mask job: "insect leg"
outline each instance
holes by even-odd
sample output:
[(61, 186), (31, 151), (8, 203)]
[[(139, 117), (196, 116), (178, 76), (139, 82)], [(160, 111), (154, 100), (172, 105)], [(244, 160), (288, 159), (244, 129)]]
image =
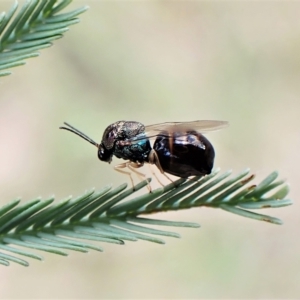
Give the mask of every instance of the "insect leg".
[[(140, 180), (142, 180), (146, 179), (146, 178), (145, 174), (141, 173), (134, 169), (144, 166), (142, 165), (144, 164), (132, 162), (128, 161), (117, 165), (113, 168), (117, 171), (121, 173), (125, 174), (129, 176), (132, 184), (133, 189), (134, 188), (134, 184), (133, 179), (131, 175), (132, 173), (133, 172), (136, 173)], [(147, 179), (147, 187), (150, 193), (152, 191), (151, 188), (150, 184)], [(130, 172), (122, 170), (123, 168), (127, 168), (132, 171)]]
[(150, 182), (147, 180), (146, 175), (142, 173), (137, 171), (136, 169), (142, 167), (143, 165), (143, 163), (133, 162), (128, 162), (128, 163), (127, 167), (133, 172), (137, 174), (138, 177), (142, 180), (146, 180), (147, 182), (147, 187), (150, 193), (151, 193), (152, 189), (151, 188)]
[(129, 176), (131, 181), (132, 187), (134, 187), (134, 183), (131, 175), (131, 172), (128, 172), (120, 169), (122, 169), (128, 167), (129, 162), (124, 162), (124, 163), (116, 165), (116, 166), (113, 168), (117, 171), (121, 173), (125, 174)]
[[(167, 179), (173, 183), (173, 180), (168, 176), (167, 176), (162, 168), (160, 163), (159, 158), (155, 150), (152, 150), (149, 155), (149, 163), (151, 164), (155, 164), (160, 171)], [(161, 184), (156, 175), (155, 176), (160, 184)]]
[(148, 164), (150, 170), (152, 174), (156, 179), (159, 184), (163, 187), (164, 187), (164, 185), (159, 179), (157, 175), (153, 170), (154, 169), (152, 169), (150, 164)]

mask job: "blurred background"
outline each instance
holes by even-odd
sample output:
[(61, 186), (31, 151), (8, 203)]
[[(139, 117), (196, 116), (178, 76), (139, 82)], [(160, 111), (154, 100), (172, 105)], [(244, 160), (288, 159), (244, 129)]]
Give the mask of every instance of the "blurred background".
[[(291, 186), (290, 198), (296, 203), (291, 207), (261, 211), (280, 218), (284, 221), (283, 227), (244, 218), (223, 211), (201, 208), (171, 213), (157, 214), (157, 218), (201, 223), (201, 229), (173, 229), (181, 234), (181, 239), (167, 238), (164, 246), (142, 241), (121, 246), (104, 244), (105, 253), (80, 254), (73, 252), (66, 258), (42, 252), (45, 262), (31, 260), (29, 269), (13, 264), (8, 268), (0, 267), (0, 298), (286, 298), (300, 298), (299, 182), (300, 113), (300, 1), (92, 1), (74, 1), (67, 11), (87, 4), (91, 8), (80, 17), (81, 23), (70, 27), (64, 38), (55, 42), (52, 48), (41, 51), (41, 57), (29, 60), (26, 66), (15, 68), (11, 76), (0, 79), (1, 96), (0, 109), (0, 205), (20, 196), (25, 201), (41, 196), (45, 198), (54, 193), (58, 201), (71, 194), (75, 196), (93, 187), (99, 188), (111, 183), (115, 186), (128, 181), (126, 176), (116, 173), (112, 166), (123, 161), (115, 159), (111, 165), (100, 162), (97, 158), (97, 149), (74, 135), (57, 129), (66, 120), (97, 141), (101, 139), (103, 131), (109, 124), (121, 119), (139, 121), (147, 125), (169, 121), (188, 121), (202, 119), (228, 120), (229, 128), (208, 135), (216, 150), (215, 166), (224, 170), (233, 169), (235, 174), (248, 167), (257, 175), (256, 183), (275, 170), (279, 171), (281, 179), (287, 179)], [(14, 2), (1, 0), (0, 11), (8, 11)]]

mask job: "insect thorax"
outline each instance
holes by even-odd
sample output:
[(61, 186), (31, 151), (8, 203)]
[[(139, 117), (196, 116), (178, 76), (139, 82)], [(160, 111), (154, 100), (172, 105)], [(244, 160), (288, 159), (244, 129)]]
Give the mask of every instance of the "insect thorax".
[(108, 126), (104, 132), (103, 136), (102, 143), (107, 150), (112, 150), (114, 155), (119, 158), (132, 161), (144, 162), (147, 158), (151, 149), (150, 141), (146, 138), (138, 141), (131, 142), (132, 139), (143, 136), (145, 130), (145, 126), (141, 123), (133, 121), (118, 121)]
[(152, 149), (149, 140), (146, 138), (137, 142), (125, 144), (121, 141), (117, 141), (115, 145), (114, 151), (114, 155), (118, 158), (122, 158), (123, 159), (142, 163), (146, 161), (148, 161), (148, 157), (150, 152)]

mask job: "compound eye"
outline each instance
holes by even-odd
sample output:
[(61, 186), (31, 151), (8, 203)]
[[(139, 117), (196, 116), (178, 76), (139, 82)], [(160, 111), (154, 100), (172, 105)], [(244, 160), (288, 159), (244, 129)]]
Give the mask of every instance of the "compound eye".
[(106, 138), (109, 139), (114, 138), (114, 134), (113, 131), (109, 131), (106, 135)]
[(116, 136), (114, 131), (109, 131), (106, 135), (106, 140), (111, 144), (113, 144), (115, 140)]
[(115, 142), (117, 138), (117, 134), (111, 126), (110, 125), (105, 131), (103, 135), (102, 142), (101, 142), (102, 144), (106, 151), (107, 150), (113, 148)]

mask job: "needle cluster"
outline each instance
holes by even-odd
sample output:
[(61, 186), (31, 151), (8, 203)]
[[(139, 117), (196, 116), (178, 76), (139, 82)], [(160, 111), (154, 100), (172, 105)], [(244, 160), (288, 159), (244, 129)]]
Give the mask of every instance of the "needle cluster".
[(44, 200), (38, 198), (21, 205), (19, 198), (0, 208), (0, 264), (8, 266), (10, 262), (15, 262), (28, 267), (28, 262), (18, 256), (25, 256), (40, 260), (42, 257), (27, 249), (36, 249), (65, 256), (69, 254), (65, 250), (72, 250), (86, 253), (90, 250), (103, 251), (102, 247), (97, 243), (112, 243), (121, 245), (128, 241), (143, 240), (163, 244), (164, 240), (156, 236), (180, 237), (178, 233), (155, 228), (151, 226), (191, 227), (196, 228), (200, 226), (196, 223), (161, 220), (145, 217), (145, 215), (160, 212), (179, 210), (203, 206), (222, 209), (245, 217), (277, 224), (282, 224), (282, 220), (269, 216), (253, 212), (254, 209), (271, 208), (276, 208), (293, 204), (290, 199), (286, 199), (290, 187), (281, 180), (275, 181), (278, 176), (277, 172), (272, 173), (258, 185), (248, 185), (255, 175), (249, 175), (249, 170), (246, 170), (231, 178), (231, 170), (220, 175), (218, 170), (205, 177), (189, 179), (180, 179), (173, 183), (149, 193), (146, 188), (144, 195), (133, 197), (136, 192), (147, 185), (147, 181), (140, 182), (133, 188), (127, 188), (127, 183), (114, 188), (107, 186), (98, 191), (89, 191), (76, 198), (69, 197), (58, 203), (52, 204), (54, 197)]
[(79, 22), (77, 16), (87, 10), (88, 7), (84, 7), (65, 13), (60, 12), (73, 1), (71, 0), (28, 0), (18, 11), (18, 4), (17, 0), (7, 13), (3, 12), (0, 15), (0, 76), (6, 76), (12, 74), (8, 69), (25, 64), (26, 59), (39, 56), (37, 51), (51, 46), (53, 41), (62, 37), (64, 33), (68, 30), (68, 26), (75, 24)]

